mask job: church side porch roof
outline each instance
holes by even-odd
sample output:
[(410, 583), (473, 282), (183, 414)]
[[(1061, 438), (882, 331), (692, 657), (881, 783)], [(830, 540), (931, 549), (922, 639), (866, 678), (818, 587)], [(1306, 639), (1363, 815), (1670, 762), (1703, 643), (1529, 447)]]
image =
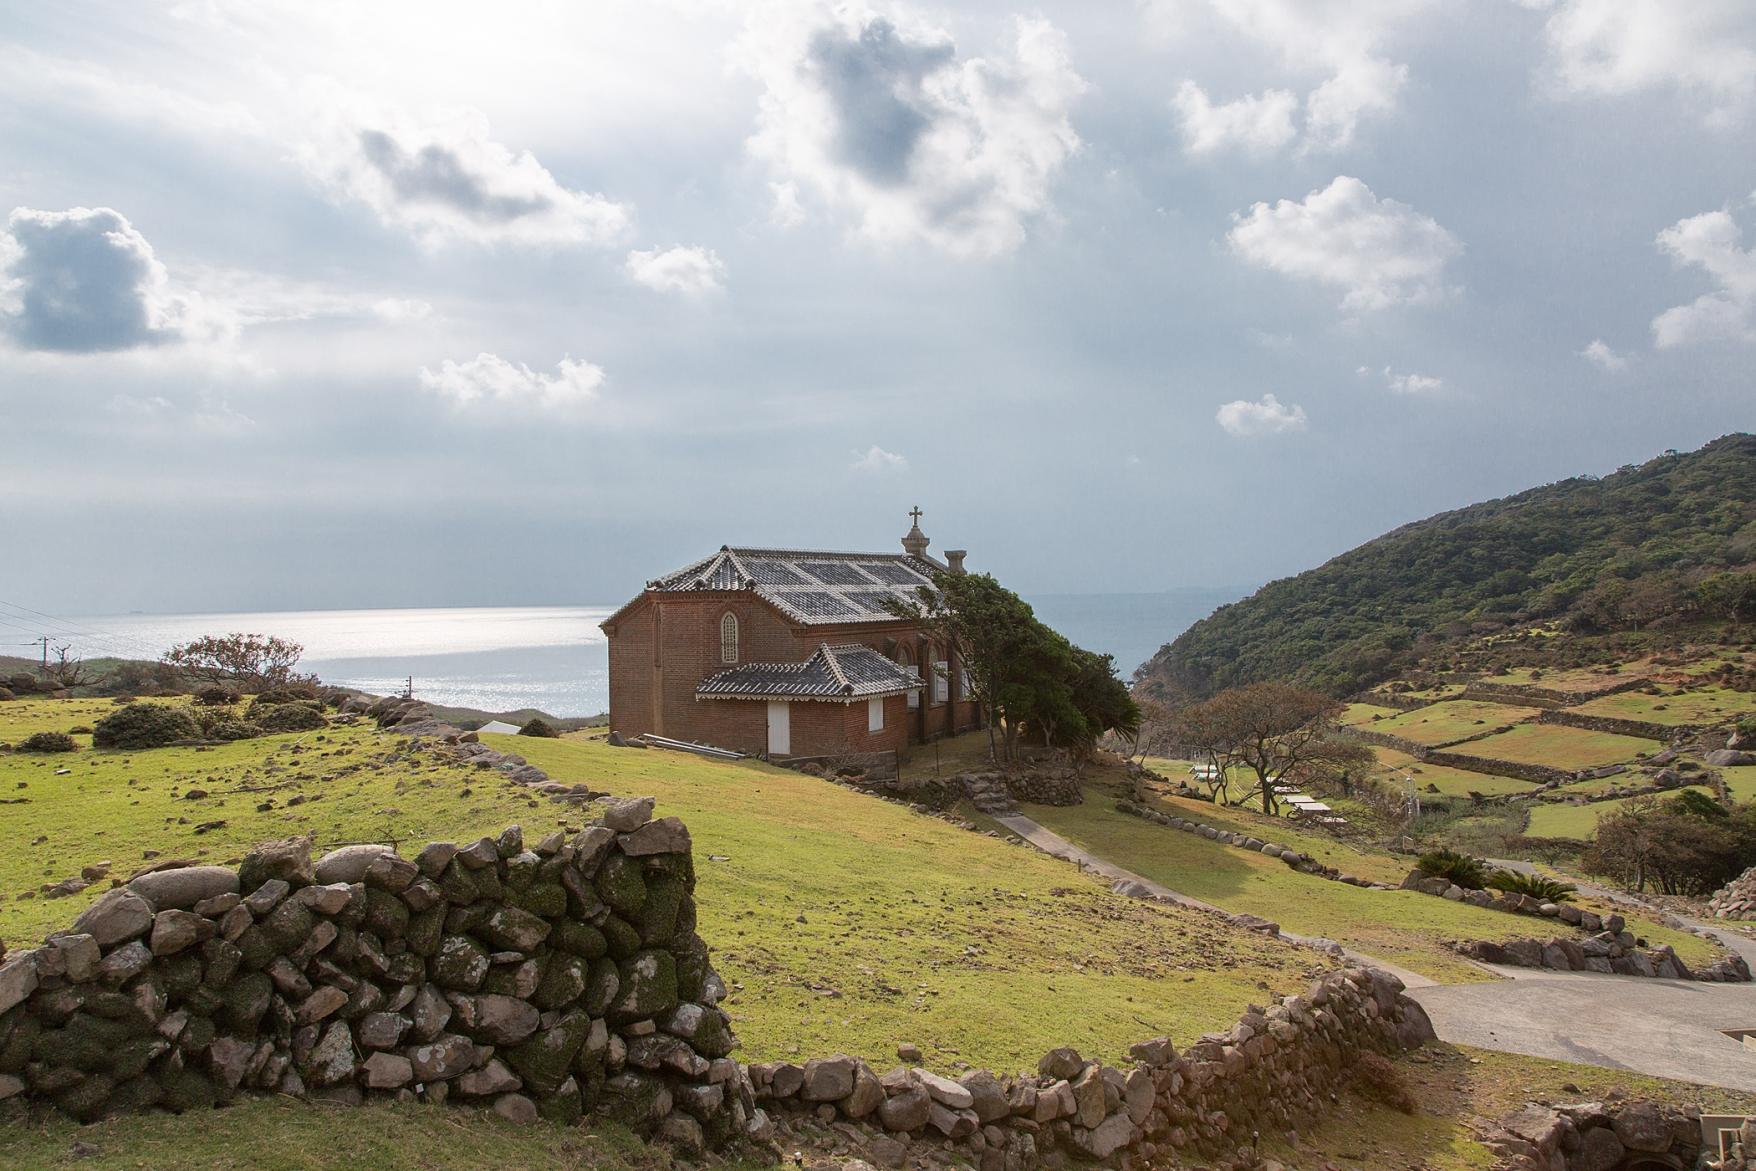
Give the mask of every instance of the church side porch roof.
[(869, 647), (855, 644), (832, 646), (824, 642), (806, 661), (795, 663), (747, 663), (727, 668), (703, 680), (696, 689), (697, 699), (748, 699), (853, 701), (907, 693), (921, 688), (922, 684), (912, 671), (897, 665)]

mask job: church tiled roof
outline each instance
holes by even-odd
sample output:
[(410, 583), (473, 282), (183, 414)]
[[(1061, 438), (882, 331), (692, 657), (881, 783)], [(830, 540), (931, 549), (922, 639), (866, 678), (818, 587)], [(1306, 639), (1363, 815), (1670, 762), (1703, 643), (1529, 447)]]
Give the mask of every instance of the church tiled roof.
[(930, 575), (945, 567), (926, 557), (906, 554), (825, 552), (722, 547), (717, 553), (648, 583), (647, 589), (666, 592), (752, 590), (800, 624), (815, 625), (894, 621), (896, 616), (884, 607), (886, 598), (915, 602), (919, 586), (930, 584)]
[(855, 700), (905, 693), (923, 686), (913, 672), (894, 663), (868, 647), (854, 644), (831, 646), (825, 642), (807, 660), (797, 663), (747, 663), (727, 668), (703, 680), (695, 690), (698, 698)]

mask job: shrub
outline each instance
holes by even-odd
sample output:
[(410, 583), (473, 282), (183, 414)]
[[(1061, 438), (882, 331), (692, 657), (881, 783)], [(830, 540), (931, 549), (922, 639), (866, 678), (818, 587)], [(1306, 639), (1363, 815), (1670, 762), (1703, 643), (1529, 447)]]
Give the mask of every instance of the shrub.
[(77, 750), (77, 745), (70, 735), (61, 732), (44, 731), (33, 733), (17, 744), (16, 752), (54, 753), (71, 752)]
[(87, 725), (77, 725), (68, 729), (69, 735), (90, 735), (94, 729)]
[(301, 703), (289, 703), (270, 706), (263, 710), (252, 709), (252, 719), (264, 733), (279, 733), (319, 730), (327, 727), (327, 722), (320, 709)]
[(1408, 1087), (1398, 1066), (1382, 1055), (1368, 1051), (1361, 1053), (1354, 1059), (1355, 1087), (1365, 1097), (1390, 1107), (1402, 1113), (1412, 1115), (1418, 1112), (1418, 1102)]
[(1543, 876), (1508, 870), (1497, 870), (1487, 879), (1487, 885), (1495, 889), (1526, 896), (1544, 903), (1570, 902), (1577, 888), (1573, 885)]
[(255, 724), (232, 717), (226, 717), (215, 721), (203, 730), (207, 739), (222, 741), (236, 741), (254, 738), (262, 734), (262, 728)]
[(1417, 865), (1421, 871), (1431, 877), (1444, 877), (1458, 887), (1471, 890), (1483, 889), (1488, 877), (1488, 867), (1483, 861), (1477, 858), (1448, 849), (1439, 849), (1420, 855)]
[(282, 686), (262, 691), (257, 696), (254, 702), (261, 705), (275, 705), (306, 702), (320, 702), (319, 692), (315, 685), (307, 682), (295, 681)]
[(134, 749), (161, 747), (183, 740), (200, 738), (201, 731), (194, 718), (185, 709), (161, 704), (133, 703), (120, 708), (95, 726), (93, 736), (94, 745), (105, 748)]
[(322, 705), (320, 701), (286, 698), (283, 693), (267, 693), (257, 697), (248, 707), (245, 718), (255, 722), (260, 722), (272, 712), (284, 707), (295, 707), (318, 713), (322, 712)]
[(519, 729), (518, 734), (524, 736), (547, 738), (559, 738), (562, 732), (540, 717), (533, 717)]
[(228, 706), (234, 703), (239, 699), (239, 695), (231, 689), (217, 685), (211, 685), (201, 689), (195, 693), (195, 703), (206, 706)]

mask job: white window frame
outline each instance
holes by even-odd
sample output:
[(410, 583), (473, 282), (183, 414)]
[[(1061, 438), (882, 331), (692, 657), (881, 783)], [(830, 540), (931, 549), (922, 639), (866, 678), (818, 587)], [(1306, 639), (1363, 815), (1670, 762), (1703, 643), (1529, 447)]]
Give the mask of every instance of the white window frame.
[(876, 697), (868, 700), (867, 708), (868, 718), (868, 733), (874, 733), (882, 731), (885, 725), (884, 714), (884, 707), (885, 701), (883, 697)]
[(938, 660), (933, 665), (933, 704), (938, 705), (946, 704), (949, 698), (949, 662), (945, 660)]
[[(921, 702), (921, 689), (917, 687), (910, 690), (907, 694), (907, 705), (910, 710), (918, 710)], [(918, 666), (911, 664), (904, 664), (905, 668), (918, 684), (921, 679), (920, 670)]]
[(720, 625), (721, 663), (734, 664), (739, 661), (739, 624), (736, 614), (727, 611), (722, 617)]

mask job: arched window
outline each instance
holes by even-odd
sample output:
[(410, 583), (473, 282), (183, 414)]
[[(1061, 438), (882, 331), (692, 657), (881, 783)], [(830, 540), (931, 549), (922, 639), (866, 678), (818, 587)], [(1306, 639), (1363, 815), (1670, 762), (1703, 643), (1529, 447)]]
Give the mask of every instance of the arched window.
[(722, 663), (736, 663), (738, 659), (738, 621), (733, 613), (728, 612), (722, 617), (720, 628)]
[[(907, 644), (897, 646), (894, 661), (913, 675), (917, 680), (921, 677), (912, 662), (912, 656)], [(920, 706), (921, 692), (917, 689), (907, 693), (907, 707), (911, 710), (916, 709)]]

